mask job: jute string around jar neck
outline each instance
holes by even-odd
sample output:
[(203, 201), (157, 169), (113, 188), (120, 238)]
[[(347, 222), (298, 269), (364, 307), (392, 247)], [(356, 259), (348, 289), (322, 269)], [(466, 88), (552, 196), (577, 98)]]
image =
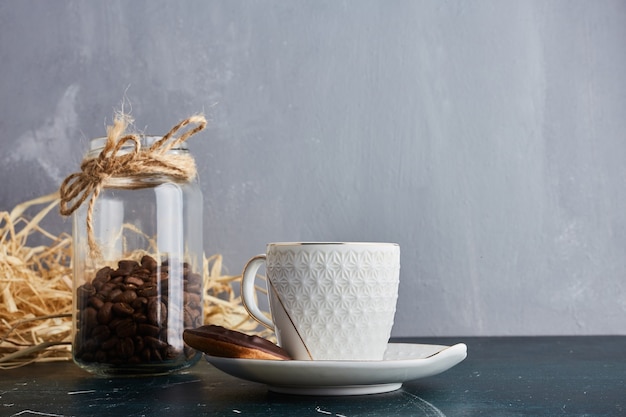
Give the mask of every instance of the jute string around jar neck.
[[(193, 180), (197, 173), (196, 166), (193, 158), (187, 154), (176, 154), (168, 152), (205, 128), (207, 123), (203, 115), (194, 115), (180, 122), (165, 135), (146, 149), (141, 148), (141, 135), (125, 132), (132, 120), (123, 114), (116, 117), (112, 126), (107, 127), (107, 140), (98, 157), (88, 157), (83, 160), (79, 171), (68, 176), (60, 186), (60, 213), (64, 216), (72, 215), (89, 197), (86, 222), (89, 248), (92, 256), (100, 257), (100, 251), (94, 235), (93, 222), (93, 214), (95, 202), (108, 179), (119, 178), (141, 179), (156, 175), (163, 175), (182, 182)], [(188, 126), (193, 126), (178, 137), (173, 137), (177, 132)], [(127, 149), (129, 144), (131, 148), (130, 152), (119, 153), (121, 149)]]

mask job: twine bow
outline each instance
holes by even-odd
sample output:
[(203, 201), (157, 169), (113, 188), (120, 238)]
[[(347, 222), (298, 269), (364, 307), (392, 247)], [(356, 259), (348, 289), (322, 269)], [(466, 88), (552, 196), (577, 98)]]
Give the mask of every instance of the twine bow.
[[(127, 116), (121, 115), (115, 118), (113, 126), (107, 127), (107, 139), (104, 147), (97, 157), (84, 159), (81, 164), (80, 171), (69, 175), (60, 186), (60, 213), (64, 216), (72, 215), (89, 197), (87, 220), (88, 245), (93, 254), (99, 254), (98, 246), (93, 233), (93, 210), (97, 198), (108, 179), (126, 177), (137, 179), (158, 175), (165, 175), (176, 181), (189, 181), (194, 178), (197, 172), (194, 160), (191, 156), (183, 154), (168, 154), (169, 151), (205, 128), (207, 123), (205, 117), (200, 115), (191, 116), (177, 124), (164, 136), (146, 149), (142, 149), (139, 135), (125, 133), (130, 120)], [(177, 132), (189, 125), (194, 126), (178, 137), (173, 137)], [(125, 148), (132, 147), (129, 152), (118, 154), (121, 149)]]

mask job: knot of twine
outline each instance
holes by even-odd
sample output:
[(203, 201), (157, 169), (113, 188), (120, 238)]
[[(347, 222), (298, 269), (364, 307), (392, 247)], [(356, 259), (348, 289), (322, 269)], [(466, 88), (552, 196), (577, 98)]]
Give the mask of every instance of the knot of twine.
[[(121, 115), (115, 118), (113, 126), (107, 127), (107, 139), (104, 147), (97, 157), (86, 158), (81, 162), (80, 171), (68, 176), (60, 186), (60, 213), (64, 216), (72, 215), (89, 197), (87, 216), (88, 245), (93, 255), (99, 255), (99, 251), (93, 230), (93, 213), (95, 201), (109, 178), (122, 178), (139, 179), (157, 175), (169, 176), (175, 181), (187, 182), (193, 179), (197, 173), (195, 162), (189, 154), (167, 154), (171, 150), (205, 128), (207, 123), (205, 116), (195, 115), (183, 120), (175, 126), (165, 135), (146, 149), (142, 149), (140, 135), (126, 133), (127, 126), (131, 121), (129, 117)], [(173, 137), (177, 132), (189, 125), (194, 126), (177, 137)], [(130, 151), (118, 155), (119, 150), (130, 147)]]

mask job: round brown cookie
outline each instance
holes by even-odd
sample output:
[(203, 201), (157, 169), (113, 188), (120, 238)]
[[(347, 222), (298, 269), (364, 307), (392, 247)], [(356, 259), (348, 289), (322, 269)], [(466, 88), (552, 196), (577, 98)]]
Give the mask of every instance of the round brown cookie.
[(291, 359), (284, 349), (281, 348), (270, 341), (257, 336), (252, 336), (236, 331), (227, 329), (223, 327), (214, 325), (207, 325), (192, 329), (188, 329), (184, 330), (183, 337), (184, 341), (191, 347), (213, 356), (238, 358), (253, 359), (286, 360)]

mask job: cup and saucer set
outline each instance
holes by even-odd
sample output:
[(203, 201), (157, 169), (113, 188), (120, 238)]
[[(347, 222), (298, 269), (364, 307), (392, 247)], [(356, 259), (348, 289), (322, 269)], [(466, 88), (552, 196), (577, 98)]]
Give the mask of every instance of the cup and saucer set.
[[(405, 381), (437, 375), (465, 360), (468, 348), (462, 343), (451, 346), (407, 343), (389, 343), (397, 303), (400, 263), (400, 246), (392, 243), (346, 242), (327, 243), (317, 242), (268, 243), (266, 253), (252, 258), (244, 268), (241, 294), (244, 306), (252, 317), (264, 326), (274, 331), (279, 345), (288, 352), (292, 360), (247, 359), (205, 355), (207, 361), (223, 372), (245, 380), (266, 384), (270, 391), (288, 394), (333, 396), (375, 394), (398, 390)], [(256, 271), (265, 266), (271, 321), (258, 307), (255, 289)]]

